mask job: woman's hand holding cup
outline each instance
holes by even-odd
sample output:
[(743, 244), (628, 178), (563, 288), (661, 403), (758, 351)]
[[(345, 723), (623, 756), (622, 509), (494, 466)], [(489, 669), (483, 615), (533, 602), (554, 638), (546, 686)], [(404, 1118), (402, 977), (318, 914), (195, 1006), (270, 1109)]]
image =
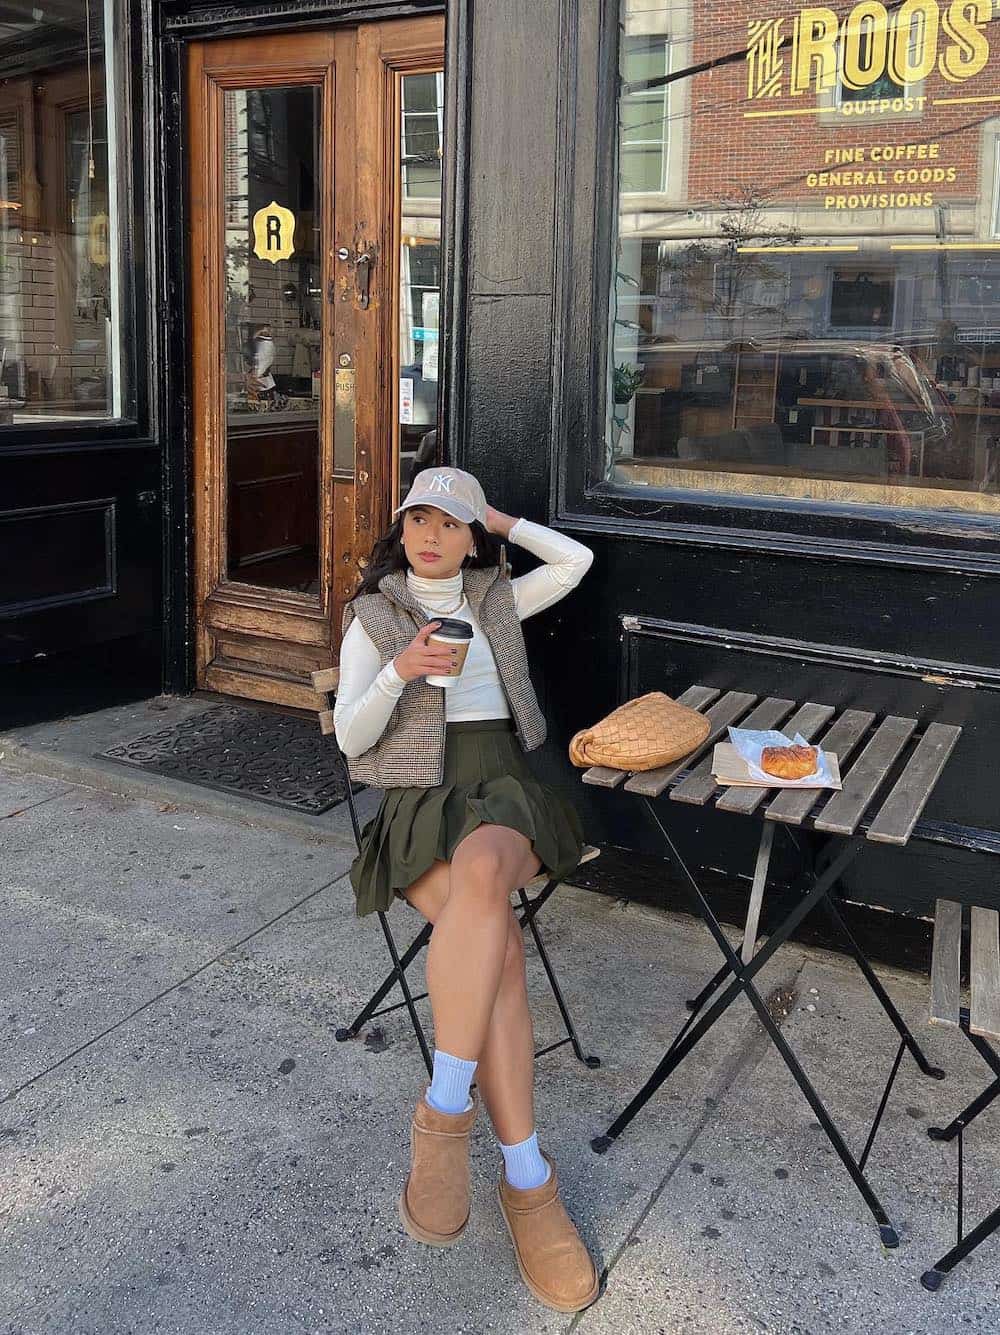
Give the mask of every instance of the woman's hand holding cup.
[(442, 675), (450, 672), (454, 659), (454, 652), (450, 647), (437, 643), (430, 642), (430, 636), (440, 625), (441, 621), (432, 621), (423, 627), (408, 645), (394, 660), (395, 669), (403, 680), (410, 681), (422, 676), (435, 674)]

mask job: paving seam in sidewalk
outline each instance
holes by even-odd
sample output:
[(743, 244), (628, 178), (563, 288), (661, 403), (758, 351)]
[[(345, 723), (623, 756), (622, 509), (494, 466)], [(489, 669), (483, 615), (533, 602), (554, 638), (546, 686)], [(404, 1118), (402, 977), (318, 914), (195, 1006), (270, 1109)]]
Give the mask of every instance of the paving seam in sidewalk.
[[(228, 795), (130, 766), (77, 756), (67, 757), (39, 751), (18, 742), (9, 735), (0, 735), (0, 774), (6, 767), (11, 773), (48, 777), (92, 792), (112, 794), (131, 801), (168, 802), (178, 810), (220, 818), (237, 825), (268, 829), (311, 839), (343, 849), (354, 849), (353, 837), (313, 824), (324, 817), (282, 812), (282, 808), (258, 802), (248, 796)], [(240, 809), (236, 804), (245, 804), (246, 809)]]
[(220, 962), (228, 953), (241, 947), (323, 892), (335, 886), (349, 874), (344, 872), (298, 900), (271, 919), (243, 937), (228, 944), (213, 957), (148, 1000), (127, 1015), (116, 1021), (5, 1094), (0, 1095), (0, 1106), (15, 1099), (19, 1094), (119, 1029), (177, 989)]
[(38, 807), (61, 797), (65, 796), (69, 789), (67, 788), (58, 793), (52, 794), (46, 797), (10, 812), (6, 813), (2, 818), (8, 820), (34, 810)]
[[(707, 1107), (670, 1164), (663, 1179), (654, 1189), (618, 1248), (607, 1262), (600, 1276), (602, 1295), (614, 1269), (637, 1236), (639, 1231), (705, 1129), (715, 1118), (724, 1099), (738, 1078), (760, 1064), (772, 1049), (771, 1039), (754, 1012), (749, 1021), (750, 1036), (746, 1043), (739, 1045), (736, 1058), (722, 1076), (712, 1095), (713, 1106)], [(775, 984), (764, 1001), (780, 1029), (796, 998), (798, 980), (808, 961), (803, 957), (791, 977)], [(597, 1303), (575, 1315), (565, 1330), (567, 1335), (577, 1330), (585, 1317), (600, 1306), (599, 1298)], [(770, 1003), (779, 995), (786, 995), (790, 1001), (783, 1014), (775, 1015)]]

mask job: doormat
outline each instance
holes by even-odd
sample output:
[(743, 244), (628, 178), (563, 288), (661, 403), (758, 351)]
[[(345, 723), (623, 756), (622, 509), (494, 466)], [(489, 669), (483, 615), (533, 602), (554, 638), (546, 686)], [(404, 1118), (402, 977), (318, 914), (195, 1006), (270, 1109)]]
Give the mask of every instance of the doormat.
[[(182, 781), (314, 815), (329, 811), (346, 797), (346, 780), (333, 738), (322, 735), (318, 722), (239, 706), (217, 705), (189, 718), (101, 752), (98, 756)], [(357, 791), (364, 785), (353, 784), (352, 791)]]

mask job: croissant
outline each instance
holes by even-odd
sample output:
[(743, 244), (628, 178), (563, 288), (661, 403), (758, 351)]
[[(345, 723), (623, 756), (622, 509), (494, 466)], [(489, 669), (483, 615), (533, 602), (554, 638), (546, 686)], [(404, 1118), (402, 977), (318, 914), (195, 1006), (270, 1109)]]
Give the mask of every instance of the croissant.
[(799, 745), (764, 747), (761, 754), (760, 768), (765, 772), (780, 778), (792, 780), (806, 777), (816, 771), (818, 764), (818, 753), (815, 747)]

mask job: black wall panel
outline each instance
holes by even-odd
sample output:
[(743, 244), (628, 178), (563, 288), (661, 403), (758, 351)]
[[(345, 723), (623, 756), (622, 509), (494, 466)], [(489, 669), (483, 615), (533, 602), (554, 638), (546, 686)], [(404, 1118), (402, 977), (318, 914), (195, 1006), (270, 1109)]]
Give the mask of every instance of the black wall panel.
[[(160, 624), (160, 461), (158, 449), (126, 447), (115, 449), (82, 449), (0, 458), (3, 504), (0, 510), (0, 663), (30, 663), (53, 657), (71, 658), (82, 650), (120, 640), (124, 674), (132, 676), (126, 660), (134, 647), (158, 632)], [(150, 689), (159, 689), (158, 675), (151, 677)]]
[[(453, 116), (469, 132), (469, 168), (456, 182), (453, 292), (466, 294), (453, 308), (452, 363), (464, 368), (450, 443), (454, 457), (478, 475), (500, 508), (560, 524), (595, 548), (595, 563), (581, 590), (525, 627), (551, 737), (537, 759), (545, 776), (579, 803), (590, 839), (639, 854), (659, 849), (641, 805), (626, 795), (584, 788), (565, 755), (570, 735), (629, 697), (656, 688), (675, 694), (694, 682), (960, 723), (966, 731), (927, 816), (963, 826), (998, 826), (993, 759), (1000, 747), (1000, 581), (989, 533), (952, 535), (948, 520), (891, 513), (865, 517), (869, 530), (822, 507), (747, 511), (672, 497), (661, 509), (556, 482), (557, 475), (585, 478), (588, 442), (600, 436), (601, 323), (600, 256), (609, 250), (601, 201), (608, 198), (599, 145), (608, 110), (599, 106), (594, 64), (613, 9), (602, 0), (544, 0), (534, 4), (461, 4), (472, 77), (452, 73)], [(937, 846), (915, 845), (906, 851), (867, 849), (849, 886), (862, 898), (904, 909), (926, 906), (926, 892), (989, 893), (993, 861)], [(664, 802), (664, 814), (681, 845), (695, 860), (732, 876), (749, 872), (755, 823)], [(779, 870), (791, 878), (798, 866), (790, 848), (779, 855)]]

